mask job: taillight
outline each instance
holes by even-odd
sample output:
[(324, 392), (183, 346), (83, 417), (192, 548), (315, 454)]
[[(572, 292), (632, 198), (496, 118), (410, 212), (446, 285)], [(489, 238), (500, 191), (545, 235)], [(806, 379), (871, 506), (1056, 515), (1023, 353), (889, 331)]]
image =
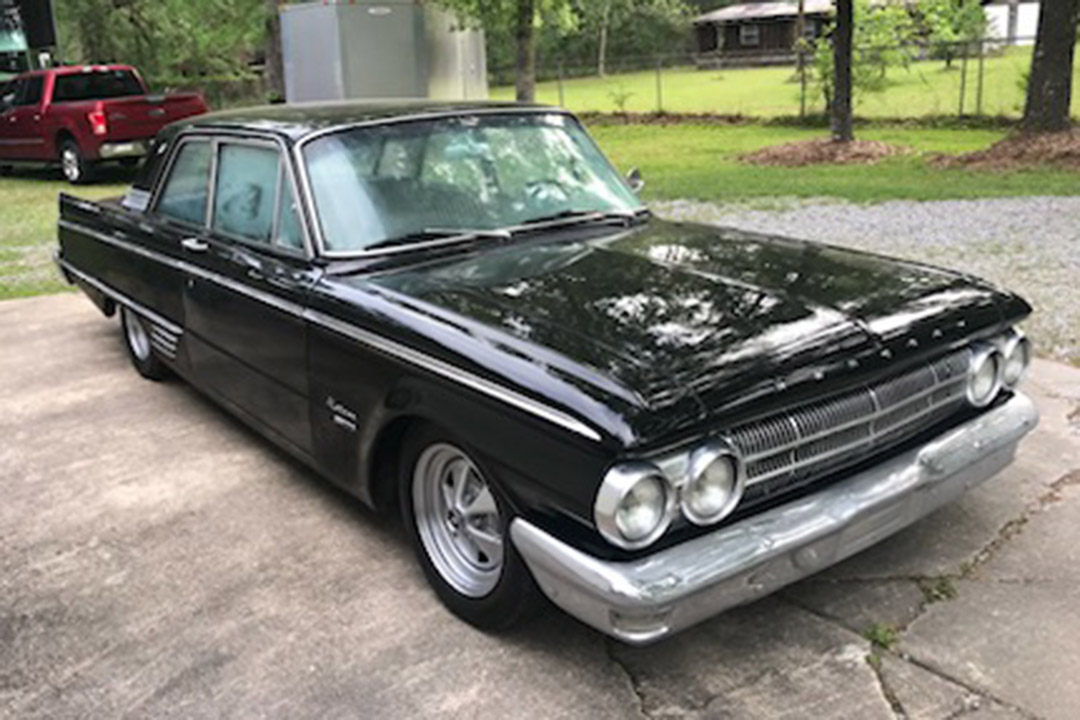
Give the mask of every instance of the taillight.
[(102, 136), (106, 135), (108, 131), (108, 127), (106, 115), (103, 110), (98, 109), (88, 113), (88, 118), (91, 128), (93, 134), (97, 136)]

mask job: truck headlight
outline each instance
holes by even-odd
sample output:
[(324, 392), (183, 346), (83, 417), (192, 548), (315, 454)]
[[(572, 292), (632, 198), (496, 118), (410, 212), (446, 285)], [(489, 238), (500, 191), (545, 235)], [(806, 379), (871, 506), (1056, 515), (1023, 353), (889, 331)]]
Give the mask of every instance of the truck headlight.
[(607, 540), (620, 547), (628, 549), (637, 549), (651, 544), (665, 532), (671, 522), (674, 506), (674, 494), (666, 478), (655, 465), (645, 462), (625, 462), (612, 467), (607, 473), (598, 491), (594, 506), (594, 518), (598, 529)]
[(969, 403), (976, 407), (985, 407), (992, 402), (1001, 388), (1002, 366), (1003, 362), (1001, 354), (994, 346), (981, 344), (973, 347), (968, 372), (966, 394)]
[(1025, 336), (1014, 330), (1003, 340), (1001, 352), (1003, 358), (1002, 381), (1005, 386), (1011, 389), (1017, 386), (1025, 376), (1030, 360), (1031, 351), (1029, 342)]
[(735, 450), (727, 443), (717, 440), (710, 440), (693, 451), (689, 460), (688, 481), (681, 489), (681, 509), (686, 518), (699, 526), (715, 523), (727, 516), (736, 506), (741, 499), (744, 487), (744, 474), (741, 460)]

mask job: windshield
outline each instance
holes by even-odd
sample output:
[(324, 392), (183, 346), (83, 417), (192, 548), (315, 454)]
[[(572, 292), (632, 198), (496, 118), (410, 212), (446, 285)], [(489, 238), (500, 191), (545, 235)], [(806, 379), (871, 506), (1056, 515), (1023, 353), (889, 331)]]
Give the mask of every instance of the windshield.
[(351, 253), (401, 238), (418, 238), (440, 231), (496, 230), (567, 213), (634, 211), (642, 205), (574, 118), (560, 114), (529, 114), (471, 116), (364, 127), (331, 134), (306, 144), (303, 153), (326, 252)]

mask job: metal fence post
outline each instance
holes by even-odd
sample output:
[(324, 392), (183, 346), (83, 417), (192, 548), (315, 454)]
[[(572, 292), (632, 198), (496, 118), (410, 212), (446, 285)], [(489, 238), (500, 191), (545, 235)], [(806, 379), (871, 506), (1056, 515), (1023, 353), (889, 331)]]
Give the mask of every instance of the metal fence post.
[(984, 72), (985, 74), (985, 38), (980, 38), (979, 43), (978, 70), (976, 98), (976, 115), (980, 117), (983, 113)]
[(565, 102), (563, 81), (564, 69), (563, 62), (560, 58), (557, 68), (557, 81), (558, 103), (560, 107), (565, 107)]
[(800, 108), (799, 115), (801, 120), (805, 120), (806, 112), (807, 90), (807, 80), (805, 52), (801, 47), (798, 51), (798, 60), (800, 80)]
[(662, 56), (658, 56), (656, 62), (656, 88), (657, 110), (658, 114), (663, 114), (662, 82), (662, 68), (663, 60)]
[(960, 85), (959, 112), (959, 116), (964, 116), (964, 110), (966, 91), (967, 68), (968, 64), (967, 49), (965, 46), (962, 50), (962, 59)]

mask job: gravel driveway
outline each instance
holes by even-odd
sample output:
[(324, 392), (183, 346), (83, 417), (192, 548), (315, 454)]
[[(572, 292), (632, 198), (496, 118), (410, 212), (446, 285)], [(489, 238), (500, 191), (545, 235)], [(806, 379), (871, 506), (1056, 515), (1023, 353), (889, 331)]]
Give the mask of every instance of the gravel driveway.
[(966, 271), (1022, 294), (1035, 307), (1035, 313), (1024, 325), (1039, 354), (1080, 365), (1080, 197), (1031, 197), (964, 201), (915, 202), (897, 201), (868, 206), (826, 201), (796, 204), (780, 209), (756, 209), (751, 206), (725, 205), (687, 201), (660, 202), (652, 205), (659, 214), (676, 219), (732, 226), (845, 245)]

